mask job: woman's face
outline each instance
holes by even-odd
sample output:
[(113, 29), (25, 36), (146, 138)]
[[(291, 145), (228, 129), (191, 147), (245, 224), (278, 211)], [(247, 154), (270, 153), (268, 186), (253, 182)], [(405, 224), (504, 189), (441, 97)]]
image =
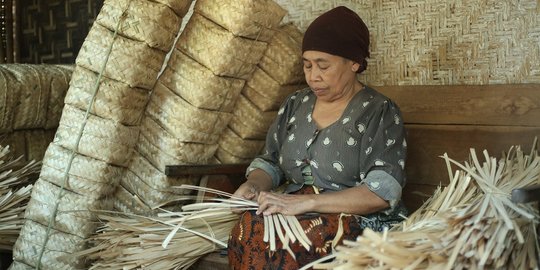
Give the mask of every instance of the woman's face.
[(359, 68), (359, 64), (339, 56), (317, 51), (305, 51), (303, 54), (303, 68), (306, 81), (318, 99), (329, 102), (337, 100), (347, 95), (350, 91), (354, 91), (354, 88), (356, 80), (356, 72)]

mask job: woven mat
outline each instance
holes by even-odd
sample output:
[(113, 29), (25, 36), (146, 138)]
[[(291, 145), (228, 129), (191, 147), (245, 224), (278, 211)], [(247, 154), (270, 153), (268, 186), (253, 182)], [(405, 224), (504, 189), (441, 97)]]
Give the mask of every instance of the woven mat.
[(304, 31), (315, 17), (335, 6), (344, 5), (358, 12), (370, 29), (371, 39), (371, 58), (366, 72), (362, 79), (372, 85), (440, 85), (540, 83), (540, 27), (539, 4), (538, 0), (512, 1), (463, 1), (457, 2), (440, 0), (398, 1), (376, 0), (372, 1), (304, 0), (275, 0), (289, 12), (284, 21), (291, 21)]

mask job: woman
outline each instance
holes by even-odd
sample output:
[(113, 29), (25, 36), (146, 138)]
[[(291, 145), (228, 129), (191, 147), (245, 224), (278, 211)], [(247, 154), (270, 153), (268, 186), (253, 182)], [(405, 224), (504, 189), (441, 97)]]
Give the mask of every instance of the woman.
[[(270, 128), (267, 136), (265, 153), (253, 160), (247, 171), (247, 181), (236, 190), (234, 195), (258, 201), (259, 210), (243, 212), (240, 221), (233, 230), (229, 243), (229, 261), (233, 269), (296, 269), (318, 258), (330, 253), (339, 223), (343, 228), (343, 239), (354, 239), (367, 227), (378, 231), (400, 221), (405, 212), (400, 202), (402, 188), (405, 183), (404, 167), (406, 154), (405, 134), (399, 109), (394, 103), (384, 96), (357, 80), (357, 75), (366, 69), (369, 43), (369, 32), (365, 24), (356, 13), (345, 7), (338, 7), (323, 14), (312, 22), (305, 33), (302, 46), (305, 78), (310, 88), (298, 91), (289, 96), (280, 109), (277, 118)], [(290, 245), (295, 258), (282, 249), (270, 253), (267, 243), (263, 242), (263, 215), (275, 214), (296, 215), (314, 246), (308, 251), (298, 244)], [(284, 193), (270, 192), (279, 186), (286, 188)]]

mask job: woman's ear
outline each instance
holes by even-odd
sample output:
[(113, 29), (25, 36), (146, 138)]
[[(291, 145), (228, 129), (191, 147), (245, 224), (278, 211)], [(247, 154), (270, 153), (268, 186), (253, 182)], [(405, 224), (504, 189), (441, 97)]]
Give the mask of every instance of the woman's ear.
[(353, 65), (351, 67), (352, 71), (356, 73), (360, 68), (360, 64), (355, 62), (353, 62)]

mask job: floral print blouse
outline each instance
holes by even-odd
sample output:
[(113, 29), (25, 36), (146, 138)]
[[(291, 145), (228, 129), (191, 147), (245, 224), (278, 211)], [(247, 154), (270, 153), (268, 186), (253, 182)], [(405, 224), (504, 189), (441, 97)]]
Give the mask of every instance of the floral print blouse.
[(318, 129), (312, 118), (316, 97), (309, 88), (298, 91), (290, 95), (281, 107), (276, 118), (268, 132), (264, 154), (257, 157), (250, 165), (247, 173), (256, 168), (262, 169), (272, 177), (274, 188), (287, 182), (285, 192), (290, 193), (298, 190), (306, 184), (313, 184), (323, 192), (337, 191), (356, 186), (365, 185), (373, 192), (388, 202), (391, 207), (383, 212), (389, 216), (392, 212), (403, 212), (397, 206), (400, 201), (402, 189), (405, 183), (406, 140), (402, 118), (398, 107), (388, 98), (369, 87), (365, 87), (353, 97), (338, 120), (324, 129)]

